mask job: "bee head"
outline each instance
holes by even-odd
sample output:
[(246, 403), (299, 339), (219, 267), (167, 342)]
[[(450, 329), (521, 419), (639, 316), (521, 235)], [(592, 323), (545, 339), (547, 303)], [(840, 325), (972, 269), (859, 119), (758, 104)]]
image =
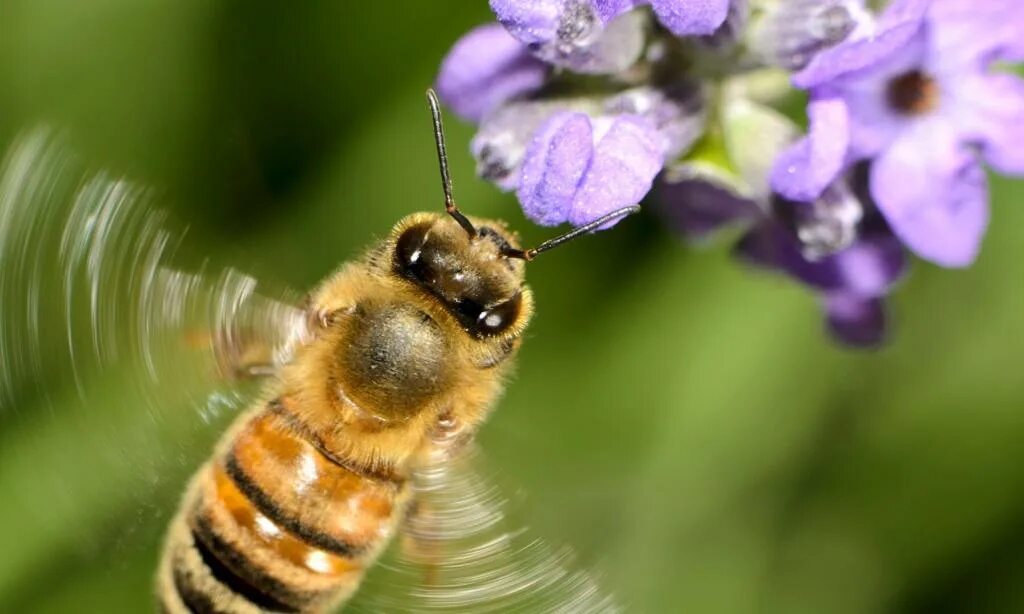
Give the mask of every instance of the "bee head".
[(491, 337), (522, 328), (528, 309), (524, 296), (525, 264), (523, 260), (507, 257), (507, 251), (518, 249), (516, 238), (502, 223), (489, 220), (473, 219), (475, 233), (471, 235), (456, 221), (444, 214), (413, 214), (400, 222), (393, 233), (392, 266), (395, 273), (439, 301), (468, 334), (480, 339)]
[(446, 215), (425, 213), (409, 216), (396, 227), (390, 243), (393, 271), (438, 300), (469, 334), (479, 339), (502, 336), (506, 342), (523, 330), (530, 313), (530, 294), (524, 286), (524, 264), (542, 253), (588, 233), (602, 228), (620, 218), (638, 211), (640, 206), (632, 205), (606, 214), (593, 221), (529, 249), (522, 249), (514, 235), (499, 222), (469, 218), (460, 211), (453, 198), (439, 101), (434, 90), (428, 90), (427, 95), (432, 117)]

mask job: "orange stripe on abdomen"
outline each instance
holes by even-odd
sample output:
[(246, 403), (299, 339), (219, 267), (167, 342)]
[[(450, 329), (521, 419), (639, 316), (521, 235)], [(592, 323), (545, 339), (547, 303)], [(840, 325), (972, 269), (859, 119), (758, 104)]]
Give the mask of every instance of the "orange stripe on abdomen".
[(303, 541), (340, 556), (358, 560), (373, 552), (391, 535), (396, 519), (396, 499), (401, 488), (398, 484), (361, 475), (326, 458), (316, 447), (274, 414), (265, 412), (253, 418), (238, 434), (224, 461), (224, 471), (260, 512)]
[[(219, 604), (224, 600), (212, 593), (236, 596), (257, 607), (283, 611), (320, 611), (349, 597), (397, 524), (407, 494), (404, 482), (354, 470), (323, 453), (303, 435), (302, 425), (265, 409), (249, 415), (231, 435), (223, 454), (201, 470), (185, 508), (187, 532), (178, 539), (189, 560), (178, 558), (173, 568), (189, 582), (175, 587), (179, 596), (210, 597)], [(179, 572), (186, 567), (207, 570), (183, 576)], [(193, 594), (182, 590), (194, 585), (207, 587)], [(216, 584), (205, 584), (193, 578), (211, 578)]]
[(296, 536), (262, 513), (244, 494), (221, 467), (213, 467), (213, 475), (216, 497), (212, 504), (221, 506), (228, 514), (236, 527), (295, 568), (321, 576), (333, 578), (341, 578), (354, 571), (361, 570), (362, 566), (351, 558), (334, 554), (313, 546)]

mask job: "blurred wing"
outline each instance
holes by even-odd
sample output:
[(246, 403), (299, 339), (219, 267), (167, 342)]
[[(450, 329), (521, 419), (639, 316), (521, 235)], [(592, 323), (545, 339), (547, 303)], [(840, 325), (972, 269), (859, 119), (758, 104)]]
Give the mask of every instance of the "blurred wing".
[(305, 337), (305, 317), (287, 293), (272, 297), (258, 293), (256, 280), (230, 269), (213, 275), (177, 271), (167, 265), (180, 238), (164, 229), (164, 215), (150, 206), (150, 193), (140, 186), (102, 172), (91, 172), (77, 159), (60, 135), (43, 127), (21, 134), (4, 158), (0, 174), (0, 292), (6, 312), (0, 318), (0, 418), (14, 409), (15, 402), (51, 394), (63, 380), (73, 381), (81, 398), (88, 396), (87, 379), (106, 370), (133, 364), (132, 382), (156, 401), (164, 389), (187, 382), (192, 399), (202, 401), (224, 375), (234, 375), (236, 367), (260, 356), (269, 364), (286, 361), (292, 348)]
[(397, 545), (369, 575), (352, 605), (353, 610), (373, 612), (565, 612), (581, 613), (616, 612), (620, 609), (592, 574), (575, 568), (571, 549), (552, 547), (525, 526), (517, 526), (514, 518), (516, 504), (480, 473), (483, 457), (475, 447), (469, 446), (461, 454), (415, 474), (415, 501)]

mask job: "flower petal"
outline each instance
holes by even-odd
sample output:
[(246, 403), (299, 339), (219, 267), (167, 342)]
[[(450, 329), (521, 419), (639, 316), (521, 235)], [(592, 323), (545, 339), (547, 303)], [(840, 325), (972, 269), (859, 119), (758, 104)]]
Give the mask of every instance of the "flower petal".
[(846, 249), (833, 255), (826, 264), (833, 268), (842, 288), (848, 293), (864, 297), (877, 297), (886, 295), (892, 287), (904, 274), (906, 267), (906, 259), (903, 247), (890, 233), (876, 233), (863, 238)]
[(896, 0), (879, 19), (875, 34), (863, 38), (848, 40), (833, 47), (825, 49), (813, 57), (806, 67), (793, 75), (793, 83), (799, 87), (807, 89), (825, 83), (843, 75), (871, 67), (885, 60), (911, 40), (921, 29), (929, 0)]
[(763, 8), (755, 26), (751, 29), (748, 44), (752, 51), (766, 62), (793, 71), (803, 69), (816, 54), (843, 41), (848, 37), (857, 35), (857, 28), (874, 27), (873, 20), (855, 0), (787, 0), (783, 2), (769, 3)]
[(545, 81), (549, 69), (544, 63), (532, 56), (521, 42), (510, 35), (505, 28), (498, 24), (488, 24), (471, 30), (456, 43), (442, 62), (436, 85), (440, 97), (457, 115), (469, 121), (479, 122), (485, 114), (507, 100), (539, 88)]
[(877, 298), (866, 298), (844, 293), (833, 293), (825, 296), (826, 324), (830, 333), (845, 344), (860, 347), (874, 347), (885, 341), (887, 325), (886, 310), (882, 300)]
[(991, 73), (962, 78), (955, 91), (957, 110), (965, 132), (961, 137), (977, 142), (986, 161), (999, 171), (1008, 174), (1024, 174), (1024, 80), (1010, 74), (1000, 73)]
[(742, 238), (736, 247), (736, 256), (750, 265), (786, 273), (803, 283), (819, 290), (839, 290), (843, 289), (840, 281), (831, 268), (821, 262), (811, 262), (804, 256), (796, 239), (790, 231), (774, 220), (766, 220)]
[(716, 31), (724, 22), (728, 14), (730, 0), (650, 0), (651, 5), (660, 23), (677, 36), (709, 35)]
[(542, 43), (550, 41), (556, 38), (561, 11), (565, 0), (490, 0), (490, 6), (500, 23), (516, 38), (525, 43)]
[(567, 68), (576, 72), (599, 74), (620, 72), (633, 64), (641, 54), (645, 45), (646, 22), (642, 15), (627, 14), (635, 3), (625, 0), (491, 0), (490, 4), (498, 19), (514, 37), (529, 45), (532, 53), (546, 62)]
[(810, 126), (808, 135), (782, 152), (777, 159), (771, 172), (771, 185), (774, 190), (789, 199), (800, 201), (813, 201), (836, 179), (846, 161), (849, 138), (849, 118), (847, 106), (840, 97), (813, 97), (808, 106)]
[(928, 46), (928, 29), (920, 28), (903, 45), (870, 67), (849, 75), (838, 78), (826, 87), (842, 97), (846, 103), (849, 115), (850, 127), (849, 155), (853, 160), (873, 157), (886, 148), (907, 123), (907, 117), (893, 109), (889, 100), (888, 89), (893, 78), (915, 70), (921, 70), (927, 60)]
[(614, 18), (634, 8), (643, 2), (643, 0), (592, 0), (597, 13), (606, 24)]
[(961, 267), (971, 264), (976, 256), (989, 219), (986, 177), (974, 155), (959, 145), (952, 125), (936, 121), (917, 123), (905, 131), (872, 165), (870, 180), (871, 194), (896, 235), (912, 250), (922, 257), (942, 266)]
[(593, 134), (590, 118), (585, 113), (569, 112), (558, 112), (541, 125), (528, 148), (521, 172), (517, 195), (525, 213), (530, 219), (541, 225), (557, 225), (569, 220), (580, 183), (594, 155)]
[[(541, 59), (577, 72), (592, 74), (610, 74), (624, 71), (635, 63), (642, 53), (646, 42), (647, 25), (643, 15), (636, 13), (626, 13), (612, 20), (602, 27), (594, 15), (584, 15), (577, 18), (580, 25), (560, 28), (559, 33), (562, 38), (555, 42), (538, 47), (535, 52)], [(564, 35), (564, 32), (579, 31), (578, 35)]]
[(928, 17), (933, 26), (933, 44), (944, 63), (953, 63), (960, 68), (967, 62), (980, 67), (992, 60), (1024, 61), (1024, 37), (1020, 36), (1024, 29), (1024, 3), (1019, 0), (933, 0)]
[(840, 292), (865, 297), (885, 296), (904, 272), (906, 263), (903, 248), (889, 233), (877, 233), (862, 238), (847, 249), (818, 260), (809, 260), (803, 253), (798, 242), (791, 232), (775, 222), (766, 222), (743, 238), (737, 248), (737, 254), (750, 264), (782, 271), (799, 281), (817, 290), (831, 293)]
[(653, 124), (666, 141), (666, 159), (677, 158), (690, 149), (703, 133), (706, 122), (706, 112), (702, 89), (699, 83), (681, 80), (671, 85), (663, 85), (659, 87), (643, 86), (628, 89), (603, 99), (602, 104), (603, 114), (610, 115), (632, 114), (642, 116)]
[(723, 185), (718, 185), (710, 181), (694, 179), (687, 179), (679, 182), (671, 183), (659, 182), (658, 193), (661, 204), (660, 210), (670, 226), (693, 241), (701, 241), (709, 238), (723, 228), (733, 225), (752, 224), (762, 213), (756, 203), (737, 194)]
[(598, 138), (593, 157), (573, 202), (568, 221), (576, 226), (584, 225), (607, 213), (619, 208), (639, 203), (650, 190), (653, 180), (664, 164), (665, 142), (651, 123), (643, 117), (635, 115), (620, 115), (613, 118), (601, 118), (595, 121), (595, 134)]

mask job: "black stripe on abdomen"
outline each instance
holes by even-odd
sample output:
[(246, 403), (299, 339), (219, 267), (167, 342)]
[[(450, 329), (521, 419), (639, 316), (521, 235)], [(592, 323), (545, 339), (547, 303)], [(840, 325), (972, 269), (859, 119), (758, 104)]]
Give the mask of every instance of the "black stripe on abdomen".
[(307, 543), (337, 555), (354, 559), (366, 553), (367, 547), (353, 544), (340, 540), (317, 529), (306, 525), (284, 511), (246, 474), (239, 464), (233, 452), (227, 455), (225, 463), (226, 473), (243, 494), (262, 513), (270, 519)]
[(298, 612), (314, 595), (297, 593), (275, 578), (269, 575), (249, 560), (246, 556), (216, 534), (206, 517), (200, 515), (195, 518), (191, 534), (195, 548), (203, 562), (215, 579), (229, 590), (261, 608), (282, 612)]
[(173, 572), (173, 585), (187, 610), (193, 614), (218, 614), (218, 610), (214, 606), (213, 600), (206, 594), (192, 584), (192, 578), (184, 571), (183, 567), (175, 564)]

